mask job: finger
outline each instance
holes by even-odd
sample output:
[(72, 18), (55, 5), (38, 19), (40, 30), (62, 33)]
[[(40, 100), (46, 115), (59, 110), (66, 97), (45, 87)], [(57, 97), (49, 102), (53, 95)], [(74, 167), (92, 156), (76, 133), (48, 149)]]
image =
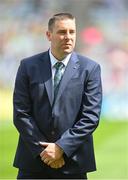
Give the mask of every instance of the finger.
[(65, 164), (65, 161), (63, 161), (62, 166), (66, 165)]
[(50, 165), (51, 168), (56, 168), (56, 165), (53, 161)]
[(49, 160), (47, 158), (42, 161), (46, 164), (48, 164)]
[(63, 159), (62, 164), (63, 165), (65, 165), (65, 161)]
[(54, 161), (50, 159), (45, 159), (44, 162), (48, 165), (52, 164), (53, 162), (54, 164)]
[(50, 159), (47, 164), (49, 166), (53, 163), (52, 159), (51, 161)]
[(53, 163), (53, 161), (48, 159), (45, 159), (43, 162), (49, 166), (50, 166), (51, 163)]
[(59, 165), (58, 161), (53, 161), (50, 165), (50, 167), (55, 169), (59, 168), (59, 167), (58, 163)]
[(64, 165), (63, 162), (61, 162), (58, 164), (59, 168), (60, 168)]
[(58, 163), (58, 168), (62, 168), (60, 167), (64, 166), (65, 162), (64, 164), (64, 161), (62, 161)]
[(46, 159), (51, 160), (46, 156), (42, 156), (41, 159), (43, 161)]
[(41, 157), (44, 157), (42, 156), (46, 157), (47, 155), (47, 154), (46, 150), (43, 150), (40, 154)]
[(56, 161), (50, 164), (51, 169), (52, 168), (57, 169), (62, 167), (63, 165), (61, 161), (59, 162), (60, 161)]
[(55, 169), (57, 169), (62, 167), (62, 165), (60, 164), (58, 164), (52, 167)]
[(45, 160), (42, 156), (41, 159), (43, 162)]
[(40, 157), (43, 157), (44, 153), (43, 150), (40, 154)]
[(41, 159), (42, 161), (49, 160), (48, 157), (43, 157), (45, 156), (41, 157)]
[(51, 168), (57, 169), (59, 167), (55, 165), (50, 165)]
[(55, 161), (47, 156), (47, 157), (42, 156), (44, 157), (41, 157), (41, 159), (44, 163), (48, 164), (49, 163), (53, 163), (51, 162)]
[(47, 154), (45, 152), (41, 152), (40, 155), (41, 158), (47, 158)]

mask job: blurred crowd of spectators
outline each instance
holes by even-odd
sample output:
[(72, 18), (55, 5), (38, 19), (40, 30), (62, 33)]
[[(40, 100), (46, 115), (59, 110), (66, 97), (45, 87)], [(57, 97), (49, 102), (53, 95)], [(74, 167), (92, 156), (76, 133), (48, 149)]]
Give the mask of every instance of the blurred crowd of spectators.
[(48, 14), (48, 8), (46, 11), (45, 6), (46, 2), (38, 0), (39, 1), (32, 1), (34, 0), (28, 1), (13, 0), (11, 1), (4, 1), (0, 2), (0, 11), (3, 12), (0, 16), (1, 25), (0, 32), (0, 87), (3, 88), (11, 88), (14, 84), (15, 75), (19, 64), (19, 61), (24, 57), (43, 51), (47, 46), (47, 42), (45, 38), (46, 22)]
[[(82, 25), (79, 29), (79, 33), (77, 39), (77, 44), (76, 49), (81, 53), (97, 61), (101, 64), (102, 70), (102, 76), (104, 97), (103, 102), (103, 111), (102, 111), (104, 115), (112, 115), (116, 118), (124, 118), (128, 117), (128, 110), (127, 112), (128, 104), (128, 85), (127, 83), (128, 77), (128, 16), (127, 9), (128, 5), (127, 1), (123, 0), (112, 0), (114, 1), (106, 0), (86, 0), (85, 4), (90, 3), (89, 10), (85, 12), (88, 18), (89, 19), (84, 22), (83, 14), (78, 13), (79, 15), (79, 20), (82, 19)], [(80, 6), (80, 2), (82, 7), (85, 1), (81, 0), (65, 0), (64, 2), (60, 0), (58, 6), (58, 1), (40, 0), (6, 0), (4, 1), (0, 1), (0, 20), (1, 24), (0, 33), (0, 88), (13, 88), (16, 72), (21, 59), (28, 56), (47, 50), (49, 46), (49, 42), (47, 40), (45, 36), (45, 32), (47, 28), (47, 22), (49, 17), (52, 14), (57, 12), (57, 7), (61, 5), (60, 11), (65, 11), (65, 6), (67, 11), (71, 11), (75, 16), (75, 10), (74, 6)], [(67, 6), (66, 3), (72, 4), (72, 8)], [(118, 112), (123, 112), (122, 113), (116, 113)], [(79, 24), (79, 21), (76, 23)]]

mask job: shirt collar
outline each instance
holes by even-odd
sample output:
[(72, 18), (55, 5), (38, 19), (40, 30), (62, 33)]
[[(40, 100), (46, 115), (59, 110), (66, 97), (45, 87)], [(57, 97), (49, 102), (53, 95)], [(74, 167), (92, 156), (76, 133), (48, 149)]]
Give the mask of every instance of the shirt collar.
[[(49, 53), (52, 69), (54, 66), (58, 61), (58, 59), (56, 59), (53, 55), (51, 51), (51, 49), (49, 49)], [(65, 66), (66, 67), (68, 63), (72, 53), (69, 54), (61, 61)]]

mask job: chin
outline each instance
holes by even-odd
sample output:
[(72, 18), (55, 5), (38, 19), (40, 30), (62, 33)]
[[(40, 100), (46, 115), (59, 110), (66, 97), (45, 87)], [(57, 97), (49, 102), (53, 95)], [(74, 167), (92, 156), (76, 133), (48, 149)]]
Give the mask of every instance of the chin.
[(64, 52), (65, 54), (69, 54), (74, 50), (69, 49), (65, 49)]

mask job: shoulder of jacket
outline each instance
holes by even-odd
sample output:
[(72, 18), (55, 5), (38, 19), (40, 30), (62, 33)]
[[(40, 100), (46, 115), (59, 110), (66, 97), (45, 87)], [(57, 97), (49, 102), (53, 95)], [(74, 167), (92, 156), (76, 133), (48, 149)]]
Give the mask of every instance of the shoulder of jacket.
[(98, 63), (94, 60), (93, 60), (90, 58), (86, 56), (80, 55), (82, 54), (77, 54), (78, 59), (79, 59), (81, 64), (84, 65), (88, 65), (86, 64), (94, 66), (98, 65)]
[(43, 61), (43, 57), (49, 52), (47, 51), (33, 55), (29, 57), (27, 57), (21, 60), (21, 63), (25, 64), (29, 64), (38, 63), (36, 62), (42, 59)]

